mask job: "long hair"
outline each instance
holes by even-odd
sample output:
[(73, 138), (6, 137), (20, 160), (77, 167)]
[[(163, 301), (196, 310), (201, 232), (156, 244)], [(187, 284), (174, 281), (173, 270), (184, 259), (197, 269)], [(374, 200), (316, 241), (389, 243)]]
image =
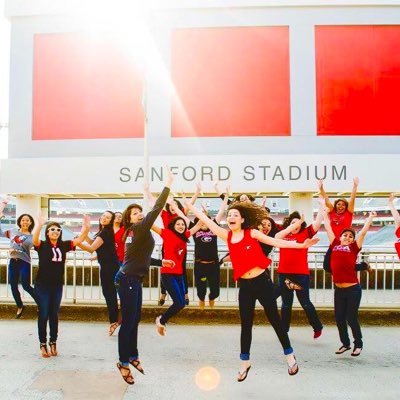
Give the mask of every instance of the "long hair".
[(133, 228), (133, 224), (131, 222), (131, 210), (135, 208), (140, 210), (142, 213), (143, 209), (140, 204), (134, 203), (127, 206), (127, 208), (123, 211), (122, 216), (122, 220), (121, 224), (125, 229), (124, 235), (123, 236), (122, 241), (125, 242), (129, 232)]
[(113, 227), (115, 216), (114, 212), (112, 211), (107, 210), (102, 214), (106, 213), (110, 213), (112, 217), (111, 218), (110, 223), (103, 227), (102, 228), (100, 221), (100, 217), (99, 220), (99, 229), (95, 236), (96, 237), (103, 231), (111, 231), (113, 234)]
[(53, 226), (55, 226), (61, 229), (61, 231), (57, 241), (57, 246), (62, 240), (62, 229), (61, 225), (57, 222), (53, 221), (48, 221), (45, 228), (45, 236), (46, 242), (50, 244), (50, 239), (48, 233), (49, 228), (50, 228)]
[[(282, 226), (283, 228), (284, 229), (288, 227), (294, 219), (301, 219), (301, 216), (299, 212), (298, 211), (294, 211), (288, 216), (284, 218)], [(302, 224), (301, 224), (299, 232), (300, 232), (306, 228), (307, 226), (307, 224), (304, 220)]]
[[(170, 222), (168, 225), (168, 229), (169, 229), (184, 242), (189, 242), (189, 240), (185, 235), (185, 233), (187, 229), (187, 225), (185, 220), (181, 217), (177, 217), (170, 221)], [(176, 231), (175, 226), (176, 222), (180, 220), (182, 220), (184, 223), (185, 227), (185, 231), (184, 233), (180, 233)]]
[(32, 232), (33, 229), (35, 224), (33, 217), (29, 214), (22, 214), (18, 217), (17, 221), (17, 225), (20, 229), (21, 227), (21, 222), (22, 218), (26, 216), (27, 217), (29, 218), (31, 223), (29, 227), (28, 226), (28, 231), (31, 232)]
[(256, 204), (247, 202), (234, 201), (228, 208), (227, 213), (233, 209), (237, 210), (240, 214), (244, 221), (242, 224), (242, 229), (247, 229), (258, 228), (262, 220), (268, 217), (267, 213), (264, 208), (261, 207)]
[(279, 230), (276, 223), (273, 218), (269, 217), (267, 219), (271, 224), (271, 229), (267, 236), (274, 237), (275, 237), (276, 233), (280, 231)]
[(255, 201), (255, 197), (250, 194), (241, 193), (242, 194), (240, 194), (236, 196), (235, 195), (234, 201), (240, 201), (240, 197), (244, 194), (246, 195), (251, 202), (254, 202)]

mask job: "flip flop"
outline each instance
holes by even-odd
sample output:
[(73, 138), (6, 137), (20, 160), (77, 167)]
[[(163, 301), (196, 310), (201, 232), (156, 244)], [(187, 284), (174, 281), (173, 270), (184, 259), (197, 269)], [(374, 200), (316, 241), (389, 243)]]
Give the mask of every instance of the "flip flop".
[(288, 363), (288, 374), (291, 376), (293, 376), (297, 374), (299, 370), (299, 366), (298, 365), (295, 357), (294, 356), (295, 362), (291, 367)]
[(342, 354), (347, 351), (351, 349), (351, 347), (349, 346), (342, 346), (334, 353), (337, 354)]
[(145, 373), (143, 368), (142, 368), (140, 360), (133, 360), (128, 362), (138, 371), (144, 375)]
[[(134, 378), (131, 372), (129, 367), (125, 367), (119, 362), (118, 361), (116, 365), (120, 372), (122, 377), (127, 384), (132, 385), (135, 383)], [(128, 374), (124, 376), (122, 371), (124, 371), (122, 370), (129, 371), (129, 374)]]
[(242, 372), (241, 373), (239, 370), (238, 375), (237, 381), (239, 382), (243, 382), (247, 377), (249, 371), (251, 367), (251, 366), (252, 365), (248, 366), (246, 370)]

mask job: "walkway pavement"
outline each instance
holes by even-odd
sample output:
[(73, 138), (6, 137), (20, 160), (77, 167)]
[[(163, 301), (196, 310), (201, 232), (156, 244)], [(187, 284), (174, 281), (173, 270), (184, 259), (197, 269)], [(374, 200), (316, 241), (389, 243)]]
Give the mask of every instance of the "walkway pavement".
[[(235, 379), (238, 368), (239, 334), (239, 325), (218, 325), (214, 326), (169, 324), (166, 338), (162, 338), (157, 335), (153, 324), (141, 324), (140, 329), (140, 348), (142, 362), (147, 375), (135, 374), (136, 384), (130, 387), (123, 382), (115, 366), (117, 359), (117, 337), (108, 337), (106, 323), (60, 322), (59, 356), (46, 359), (40, 358), (36, 329), (36, 320), (0, 320), (0, 399), (44, 400), (73, 399), (147, 399), (189, 400), (218, 399), (319, 399), (397, 399), (400, 388), (399, 374), (400, 366), (400, 327), (363, 327), (365, 349), (359, 358), (351, 357), (349, 353), (339, 356), (333, 354), (339, 344), (336, 328), (331, 326), (326, 327), (321, 338), (314, 341), (310, 327), (293, 327), (290, 335), (300, 367), (299, 375), (291, 377), (287, 374), (284, 360), (274, 333), (270, 327), (256, 325), (253, 331), (252, 368), (246, 381), (238, 384)], [(208, 371), (203, 367), (213, 367)]]

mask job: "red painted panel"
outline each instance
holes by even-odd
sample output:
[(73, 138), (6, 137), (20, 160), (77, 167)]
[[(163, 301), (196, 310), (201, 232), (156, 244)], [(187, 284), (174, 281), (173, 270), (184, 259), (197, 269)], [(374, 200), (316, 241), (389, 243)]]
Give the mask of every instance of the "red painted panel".
[(179, 29), (172, 31), (171, 62), (172, 79), (176, 92), (172, 100), (172, 136), (177, 137), (200, 136), (247, 136), (290, 135), (290, 89), (289, 66), (289, 27), (231, 27), (227, 28), (203, 28)]
[(104, 39), (98, 39), (74, 33), (65, 34), (39, 34), (34, 36), (33, 108), (32, 139), (37, 140), (124, 138), (143, 137), (144, 123), (141, 102), (143, 83), (143, 75), (134, 60), (126, 55), (124, 50), (114, 42)]
[(398, 109), (398, 94), (400, 90), (400, 25), (398, 26), (319, 26), (315, 28), (316, 50), (317, 113), (318, 135), (400, 135), (400, 121)]

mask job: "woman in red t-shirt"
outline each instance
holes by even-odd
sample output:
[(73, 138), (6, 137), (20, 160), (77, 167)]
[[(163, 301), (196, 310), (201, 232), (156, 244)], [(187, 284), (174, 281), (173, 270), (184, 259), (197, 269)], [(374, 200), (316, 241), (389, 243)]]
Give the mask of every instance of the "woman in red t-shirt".
[(264, 255), (259, 242), (265, 243), (277, 247), (306, 248), (318, 242), (318, 239), (308, 239), (302, 244), (274, 238), (265, 235), (256, 228), (267, 215), (264, 209), (249, 202), (235, 202), (228, 208), (227, 217), (229, 232), (218, 225), (192, 205), (187, 204), (190, 211), (192, 211), (199, 220), (205, 223), (217, 236), (228, 244), (234, 275), (234, 279), (239, 281), (240, 285), (239, 294), (239, 307), (241, 322), (241, 352), (240, 357), (242, 361), (237, 379), (240, 383), (245, 380), (251, 366), (250, 361), (250, 352), (254, 311), (256, 300), (260, 302), (268, 319), (273, 327), (279, 339), (287, 359), (289, 375), (295, 375), (299, 370), (288, 335), (283, 329), (277, 308), (272, 282), (266, 269), (272, 261)]
[(358, 311), (361, 299), (362, 291), (357, 277), (356, 266), (357, 257), (368, 230), (376, 213), (371, 211), (363, 227), (356, 238), (355, 231), (350, 228), (344, 229), (339, 238), (336, 237), (329, 223), (329, 218), (327, 213), (325, 213), (325, 225), (330, 243), (330, 267), (332, 275), (332, 279), (335, 285), (334, 302), (335, 317), (342, 345), (336, 352), (336, 354), (342, 354), (350, 349), (350, 341), (348, 333), (347, 324), (351, 327), (354, 340), (354, 347), (351, 356), (360, 356), (363, 346), (361, 329), (358, 319)]
[(124, 259), (124, 249), (125, 245), (123, 241), (123, 237), (125, 232), (125, 230), (122, 224), (122, 213), (120, 212), (115, 212), (114, 215), (115, 216), (113, 225), (115, 244), (118, 260), (120, 264), (120, 266), (122, 266)]
[(178, 217), (170, 222), (167, 229), (163, 229), (157, 226), (153, 225), (152, 230), (159, 234), (163, 240), (163, 258), (172, 261), (169, 266), (162, 266), (161, 271), (161, 279), (164, 286), (174, 303), (161, 315), (156, 318), (156, 322), (157, 332), (163, 337), (166, 332), (166, 324), (169, 319), (181, 311), (185, 306), (184, 263), (186, 259), (187, 247), (188, 238), (200, 229), (200, 224), (197, 224), (188, 231), (187, 224), (184, 218)]
[(329, 199), (324, 189), (322, 179), (318, 181), (319, 190), (321, 195), (325, 199), (325, 203), (329, 211), (329, 218), (331, 227), (336, 237), (339, 237), (344, 229), (352, 227), (352, 222), (354, 210), (355, 200), (359, 183), (359, 178), (355, 177), (353, 180), (353, 186), (349, 202), (345, 199), (336, 199), (333, 205)]
[[(294, 291), (303, 309), (314, 332), (314, 339), (320, 337), (323, 327), (314, 306), (311, 301), (309, 292), (310, 286), (310, 273), (308, 263), (308, 249), (281, 249), (280, 253), (278, 270), (279, 278), (279, 286), (281, 290), (282, 303), (281, 310), (281, 318), (284, 329), (288, 332), (290, 328), (292, 310), (294, 295)], [(311, 225), (307, 226), (306, 222), (302, 221), (301, 225), (287, 235), (284, 230), (275, 234), (275, 237), (290, 241), (302, 243), (307, 239), (312, 238), (318, 231), (323, 221), (324, 199), (321, 197), (319, 210), (315, 220)], [(285, 229), (291, 225), (299, 222), (302, 216), (296, 211), (290, 214), (283, 222), (283, 228)]]
[(395, 193), (392, 193), (389, 198), (388, 202), (389, 208), (391, 212), (394, 219), (395, 227), (396, 228), (395, 233), (397, 239), (395, 243), (395, 248), (399, 258), (400, 258), (400, 215), (394, 204), (396, 200), (394, 194)]

